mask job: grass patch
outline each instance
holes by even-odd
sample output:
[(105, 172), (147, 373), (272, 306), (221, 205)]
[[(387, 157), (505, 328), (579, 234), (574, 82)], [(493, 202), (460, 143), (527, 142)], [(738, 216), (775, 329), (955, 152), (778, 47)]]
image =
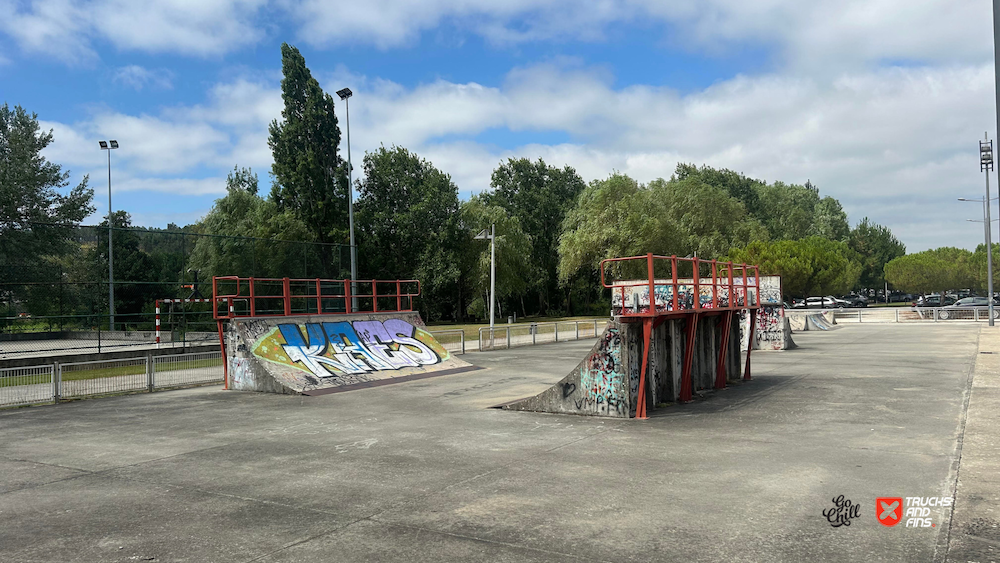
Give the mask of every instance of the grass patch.
[[(77, 381), (112, 377), (142, 375), (146, 373), (145, 364), (105, 367), (94, 367), (90, 365), (78, 366), (68, 366), (62, 370), (62, 381)], [(156, 366), (157, 374), (172, 371), (222, 366), (223, 362), (222, 358), (211, 359), (187, 360), (161, 363)], [(0, 375), (0, 387), (37, 384), (51, 384), (50, 374), (40, 374), (40, 375), (6, 377)]]
[[(580, 317), (529, 317), (527, 318), (519, 318), (516, 323), (508, 324), (505, 317), (501, 323), (499, 318), (495, 328), (501, 336), (505, 334), (504, 329), (511, 326), (518, 334), (526, 334), (531, 323), (544, 323), (586, 321), (588, 325), (596, 319), (598, 323), (598, 330), (602, 330), (603, 324), (608, 318)], [(463, 330), (466, 340), (479, 340), (479, 328), (489, 328), (489, 323), (471, 324), (436, 323), (427, 325), (426, 330), (432, 333), (445, 330)], [(456, 335), (442, 335), (436, 339), (440, 342), (458, 342), (460, 338)], [(554, 332), (554, 326), (540, 326), (537, 334), (550, 334)], [(561, 331), (569, 329), (569, 327), (560, 327)], [(585, 329), (587, 325), (581, 324), (581, 330)]]

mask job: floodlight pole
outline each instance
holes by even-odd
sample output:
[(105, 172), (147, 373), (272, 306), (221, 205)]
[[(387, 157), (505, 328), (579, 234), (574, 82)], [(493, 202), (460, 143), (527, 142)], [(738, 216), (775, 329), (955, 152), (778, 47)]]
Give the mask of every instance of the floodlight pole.
[(992, 141), (988, 141), (988, 132), (985, 136), (987, 139), (980, 143), (981, 167), (981, 171), (985, 172), (986, 182), (986, 194), (984, 199), (985, 221), (985, 232), (987, 256), (988, 290), (988, 326), (994, 326), (993, 281), (992, 240), (991, 231), (989, 174), (993, 169), (993, 164)]
[(111, 150), (118, 148), (118, 142), (114, 140), (110, 140), (110, 147), (105, 141), (100, 141), (101, 150), (107, 150), (108, 156), (108, 194), (109, 204), (108, 209), (109, 237), (108, 246), (109, 268), (109, 331), (113, 331), (115, 322), (114, 289), (113, 266), (113, 246), (112, 242), (113, 230), (112, 196), (111, 191)]
[[(350, 137), (349, 114), (349, 98), (354, 94), (349, 88), (345, 88), (337, 92), (338, 96), (345, 102), (345, 108), (347, 139), (348, 167), (349, 177), (349, 214), (350, 248), (351, 274), (352, 286), (351, 290), (352, 300), (352, 310), (357, 312), (357, 268), (353, 210), (353, 183), (352, 176), (353, 168), (351, 162)], [(377, 291), (373, 283), (373, 300), (377, 299), (376, 295)], [(377, 309), (377, 304), (373, 304), (374, 309)]]
[(495, 232), (495, 223), (491, 227), (490, 241), (491, 239), (491, 279), (490, 302), (490, 317), (491, 339), (492, 337), (492, 329), (494, 328), (495, 316), (495, 283), (496, 279), (495, 266), (495, 241), (496, 237)]

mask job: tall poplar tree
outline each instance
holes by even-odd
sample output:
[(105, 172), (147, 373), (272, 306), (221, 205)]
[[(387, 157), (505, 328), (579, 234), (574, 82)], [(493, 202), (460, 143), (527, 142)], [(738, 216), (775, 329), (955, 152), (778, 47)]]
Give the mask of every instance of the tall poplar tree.
[[(281, 85), (284, 104), (281, 122), (275, 120), (270, 124), (268, 142), (273, 154), (272, 172), (275, 179), (270, 196), (281, 210), (291, 210), (314, 233), (317, 243), (349, 243), (347, 165), (338, 153), (341, 135), (334, 109), (333, 97), (324, 92), (305, 64), (304, 58), (296, 48), (285, 43), (281, 46), (283, 78)], [(339, 275), (339, 272), (328, 271), (326, 275)], [(330, 263), (324, 256), (324, 264)]]

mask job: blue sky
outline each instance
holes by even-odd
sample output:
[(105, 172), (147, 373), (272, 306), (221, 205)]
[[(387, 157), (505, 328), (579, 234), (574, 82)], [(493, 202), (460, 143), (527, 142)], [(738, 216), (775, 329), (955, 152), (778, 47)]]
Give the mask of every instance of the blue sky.
[[(130, 211), (136, 224), (155, 226), (196, 222), (224, 192), (224, 177), (236, 165), (253, 167), (267, 190), (270, 156), (266, 143), (266, 124), (280, 116), (280, 44), (285, 41), (300, 47), (312, 72), (327, 91), (351, 87), (352, 152), (356, 160), (381, 144), (406, 146), (452, 175), (464, 197), (488, 188), (490, 171), (504, 158), (525, 157), (575, 167), (587, 181), (621, 170), (644, 182), (670, 175), (678, 161), (730, 168), (765, 180), (801, 183), (808, 179), (844, 204), (852, 224), (866, 216), (893, 229), (911, 251), (946, 245), (972, 248), (980, 242), (979, 208), (955, 200), (984, 193), (975, 144), (986, 131), (995, 136), (991, 8), (986, 0), (911, 2), (880, 0), (805, 3), (788, 0), (603, 0), (595, 2), (496, 0), (379, 0), (361, 4), (315, 0), (164, 0), (151, 4), (109, 0), (0, 0), (0, 100), (35, 112), (56, 137), (45, 156), (71, 170), (75, 181), (88, 173), (97, 194), (98, 217), (107, 213), (107, 154), (99, 150), (97, 140), (116, 138), (122, 145), (112, 156), (114, 208)], [(336, 105), (343, 129), (343, 104)]]

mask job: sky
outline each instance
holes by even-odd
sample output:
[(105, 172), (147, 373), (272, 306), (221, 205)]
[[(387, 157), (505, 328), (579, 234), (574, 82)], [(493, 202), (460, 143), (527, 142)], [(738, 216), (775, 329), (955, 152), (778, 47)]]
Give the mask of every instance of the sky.
[[(789, 0), (375, 0), (362, 2), (315, 0), (0, 0), (0, 101), (32, 111), (55, 138), (43, 155), (70, 171), (74, 185), (86, 174), (95, 190), (96, 213), (87, 222), (98, 223), (108, 210), (108, 153), (99, 149), (98, 140), (117, 139), (121, 148), (111, 153), (112, 208), (128, 210), (136, 226), (196, 223), (225, 192), (225, 176), (236, 165), (259, 173), (263, 194), (271, 187), (267, 126), (282, 110), (280, 45), (285, 41), (299, 48), (313, 74), (328, 93), (349, 86), (351, 153), (358, 172), (364, 153), (380, 146), (405, 146), (453, 177), (463, 199), (488, 189), (491, 171), (506, 158), (543, 158), (548, 164), (573, 166), (587, 182), (621, 171), (643, 182), (669, 177), (679, 162), (730, 169), (770, 182), (811, 183), (842, 202), (852, 226), (865, 217), (890, 228), (911, 252), (942, 246), (973, 248), (983, 242), (982, 206), (957, 200), (984, 196), (986, 179), (979, 169), (978, 140), (996, 135), (992, 14), (989, 0), (851, 0), (808, 2)], [(336, 109), (343, 133), (347, 107), (337, 99)]]

